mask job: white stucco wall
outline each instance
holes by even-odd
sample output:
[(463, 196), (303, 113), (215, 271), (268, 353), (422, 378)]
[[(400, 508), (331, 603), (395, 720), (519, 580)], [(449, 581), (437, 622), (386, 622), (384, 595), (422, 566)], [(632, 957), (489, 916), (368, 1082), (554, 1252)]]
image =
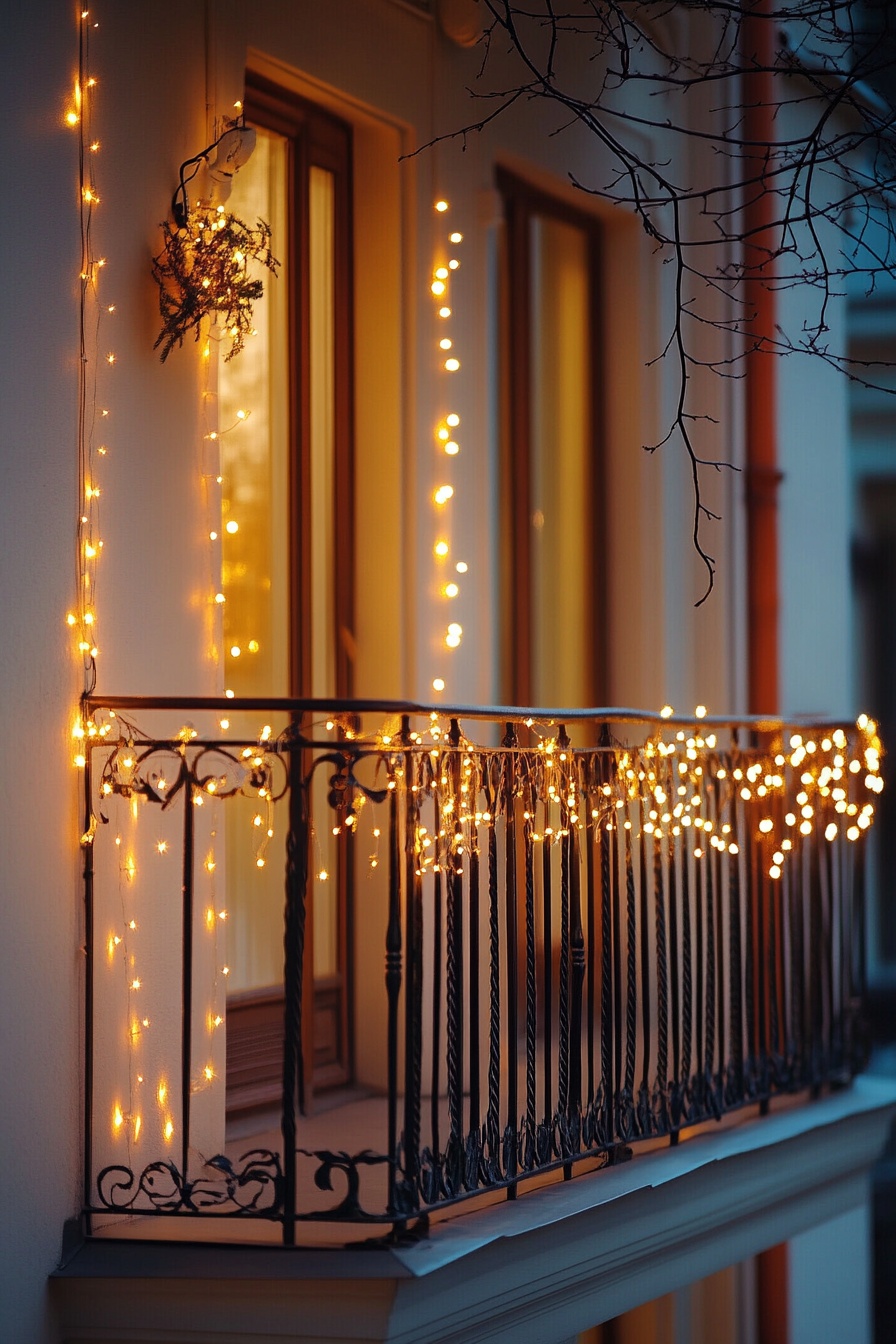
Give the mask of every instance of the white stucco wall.
[(4, 1191), (0, 1263), (0, 1335), (9, 1340), (38, 1341), (52, 1338), (45, 1277), (57, 1262), (63, 1222), (78, 1206), (80, 977), (76, 776), (70, 765), (69, 728), (79, 680), (68, 650), (64, 619), (73, 588), (77, 459), (74, 451), (77, 354), (77, 167), (73, 142), (62, 129), (61, 116), (72, 75), (73, 32), (66, 6), (42, 2), (12, 15), (0, 59), (9, 99), (3, 138), (7, 187), (1, 207), (5, 255), (2, 359), (0, 363), (3, 482), (0, 492), (0, 720), (8, 754), (0, 813), (0, 854), (2, 858), (0, 1013), (0, 1126)]

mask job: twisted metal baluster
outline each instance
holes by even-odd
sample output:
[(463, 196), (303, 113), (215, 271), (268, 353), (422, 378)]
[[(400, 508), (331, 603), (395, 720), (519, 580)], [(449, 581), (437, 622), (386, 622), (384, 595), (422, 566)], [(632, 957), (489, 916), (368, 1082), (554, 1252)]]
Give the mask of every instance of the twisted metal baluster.
[(657, 1088), (661, 1112), (662, 1130), (667, 1131), (669, 1122), (667, 1101), (669, 1084), (668, 1059), (668, 957), (664, 894), (662, 841), (658, 833), (654, 840), (654, 895), (657, 984), (657, 1068), (656, 1072)]
[(742, 929), (740, 865), (740, 852), (732, 854), (729, 847), (728, 857), (729, 891), (729, 949), (730, 971), (729, 985), (731, 1058), (733, 1073), (732, 1085), (735, 1089), (735, 1104), (743, 1099), (745, 1086), (744, 1068)]
[(184, 791), (184, 831), (182, 873), (182, 1013), (181, 1042), (182, 1174), (184, 1180), (188, 1180), (188, 1169), (191, 1121), (192, 1010), (193, 885), (194, 845), (194, 807), (192, 786), (189, 781)]
[(533, 818), (531, 813), (524, 821), (525, 898), (526, 976), (526, 1121), (525, 1162), (528, 1168), (536, 1164), (537, 1102), (536, 1098), (537, 1078), (537, 1001), (534, 890)]
[(652, 1026), (650, 989), (651, 973), (650, 947), (647, 932), (649, 925), (649, 895), (647, 885), (647, 857), (646, 853), (647, 839), (644, 827), (644, 798), (639, 796), (638, 807), (639, 835), (639, 908), (641, 935), (640, 940), (640, 978), (642, 1002), (642, 1074), (639, 1092), (638, 1110), (643, 1131), (648, 1134), (653, 1126), (649, 1102), (649, 1073), (651, 1065), (651, 1030)]
[(755, 911), (756, 891), (753, 876), (752, 839), (747, 830), (743, 807), (738, 807), (738, 833), (744, 835), (744, 873), (746, 878), (745, 909), (746, 939), (744, 961), (747, 1079), (747, 1089), (751, 1094), (755, 1092), (757, 1075), (757, 1048), (754, 957), (755, 945)]
[[(716, 1000), (716, 1016), (718, 1040), (717, 1053), (718, 1071), (715, 1077), (715, 1089), (719, 1114), (725, 1109), (725, 1072), (727, 1056), (727, 1026), (725, 1008), (727, 997), (725, 954), (725, 897), (724, 892), (722, 850), (716, 847), (712, 852), (711, 859), (714, 877), (716, 942), (715, 946), (717, 995)], [(721, 811), (717, 784), (712, 792), (714, 825), (718, 834)]]
[(779, 961), (780, 933), (778, 925), (780, 908), (778, 893), (780, 889), (776, 882), (770, 881), (768, 887), (768, 925), (767, 946), (769, 994), (769, 1026), (772, 1081), (776, 1081), (779, 1065), (780, 1043), (779, 1000)]
[(598, 827), (596, 819), (590, 815), (591, 789), (590, 771), (593, 764), (593, 757), (589, 757), (589, 776), (586, 780), (583, 802), (586, 808), (585, 827), (586, 867), (586, 928), (585, 935), (588, 951), (586, 974), (587, 982), (587, 1001), (585, 1007), (587, 1027), (586, 1053), (587, 1057), (586, 1104), (589, 1111), (593, 1108), (595, 1097), (595, 1039), (597, 960), (597, 933), (595, 871), (595, 848), (597, 841)]
[[(625, 1105), (632, 1114), (636, 1057), (637, 1011), (637, 906), (631, 834), (631, 830), (625, 828), (626, 911), (626, 948), (627, 954), (626, 977), (626, 1005), (625, 1016), (626, 1034), (624, 1088)], [(631, 1118), (626, 1116), (624, 1138), (631, 1135)]]
[(492, 818), (487, 833), (489, 923), (489, 1030), (488, 1097), (486, 1121), (486, 1136), (493, 1179), (497, 1179), (501, 1170), (500, 1141), (500, 1057), (501, 1053), (500, 950), (500, 928), (497, 841), (494, 818), (494, 808), (486, 798)]
[[(417, 801), (415, 760), (412, 750), (406, 749), (404, 755), (405, 840), (404, 845), (406, 902), (405, 919), (406, 963), (405, 1018), (405, 1106), (403, 1143), (405, 1187), (406, 1193), (416, 1208), (418, 1201), (418, 1185), (420, 1173), (420, 1143), (422, 1076), (423, 942), (422, 882), (416, 858), (416, 841), (419, 815)], [(403, 716), (401, 740), (409, 749), (410, 739), (409, 716)]]
[(611, 847), (610, 834), (599, 818), (596, 823), (596, 832), (600, 846), (601, 890), (601, 1081), (603, 1089), (604, 1111), (604, 1143), (610, 1145), (614, 1138), (613, 1035), (613, 956)]
[[(448, 1104), (450, 1125), (449, 1148), (457, 1159), (463, 1144), (462, 1102), (463, 1098), (463, 955), (462, 878), (459, 869), (459, 857), (454, 851), (447, 855), (447, 922), (446, 927), (447, 1049)], [(459, 740), (459, 728), (456, 720), (452, 719), (450, 729), (452, 784), (456, 802), (455, 811), (460, 797), (457, 751)]]
[(579, 839), (577, 823), (573, 822), (570, 827), (569, 843), (570, 889), (570, 989), (571, 995), (569, 1032), (570, 1054), (568, 1110), (571, 1122), (570, 1130), (576, 1152), (580, 1145), (579, 1128), (582, 1103), (582, 1005), (585, 974), (585, 951), (581, 904)]
[[(440, 869), (434, 875), (433, 908), (433, 985), (432, 1044), (430, 1101), (430, 1118), (432, 1153), (438, 1158), (441, 1153), (440, 1132), (440, 1109), (439, 1104), (441, 1072), (441, 1025), (443, 956), (442, 951), (443, 921), (443, 904), (442, 877)], [(438, 800), (433, 797), (435, 834), (437, 836), (440, 822)]]
[(469, 927), (469, 1012), (470, 1030), (469, 1039), (470, 1061), (469, 1119), (468, 1131), (471, 1136), (480, 1134), (481, 1125), (480, 1116), (480, 988), (479, 978), (481, 961), (480, 940), (480, 858), (475, 823), (471, 823), (471, 847), (469, 859), (470, 878), (469, 883), (470, 910)]
[(507, 1021), (506, 1028), (508, 1079), (507, 1123), (505, 1133), (507, 1157), (505, 1175), (509, 1183), (508, 1198), (515, 1199), (518, 1162), (518, 1127), (519, 1121), (517, 1091), (518, 989), (516, 950), (518, 945), (517, 930), (517, 899), (515, 805), (516, 766), (513, 752), (517, 742), (514, 725), (508, 722), (502, 745), (505, 749), (504, 774), (505, 848), (505, 933), (507, 948)]
[(803, 1010), (804, 988), (804, 944), (803, 907), (801, 899), (801, 882), (795, 874), (794, 880), (788, 879), (787, 892), (789, 907), (790, 951), (790, 991), (789, 1000), (791, 1051), (791, 1069), (793, 1080), (802, 1083), (804, 1078), (805, 1060)]
[(682, 1101), (686, 1108), (691, 1080), (691, 1063), (693, 1008), (693, 972), (690, 897), (690, 859), (685, 838), (681, 846), (682, 984), (682, 1024), (681, 1069), (680, 1076)]
[(705, 936), (706, 958), (706, 1024), (704, 1048), (703, 1070), (710, 1099), (713, 1093), (713, 1065), (716, 1042), (716, 984), (717, 978), (715, 924), (714, 850), (710, 849), (701, 861), (705, 867), (705, 903), (706, 919)]
[(624, 1105), (623, 1043), (624, 1025), (622, 949), (622, 882), (625, 871), (625, 851), (624, 830), (619, 823), (619, 810), (614, 815), (615, 850), (612, 890), (613, 988), (614, 1068), (614, 1130), (617, 1137), (628, 1137), (627, 1126), (622, 1126), (622, 1109)]
[(570, 1021), (570, 996), (569, 973), (570, 941), (570, 873), (569, 833), (560, 841), (561, 861), (561, 911), (559, 985), (558, 1107), (563, 1115), (568, 1115), (570, 1102), (569, 1087)]
[(821, 1037), (823, 1057), (822, 1072), (824, 1079), (829, 1076), (832, 1052), (832, 973), (831, 954), (832, 948), (831, 919), (830, 846), (826, 844), (819, 854), (819, 912), (820, 924), (819, 971), (821, 1002)]
[(695, 1054), (693, 1083), (696, 1104), (701, 1112), (705, 1106), (705, 1060), (704, 1049), (706, 1018), (705, 991), (706, 979), (705, 918), (704, 904), (705, 900), (704, 862), (694, 855), (694, 877), (695, 915), (694, 928), (696, 951), (696, 961), (694, 975), (695, 986), (694, 1037)]
[(305, 1100), (302, 1030), (302, 1008), (309, 842), (308, 784), (302, 777), (300, 753), (294, 750), (289, 760), (289, 825), (286, 841), (285, 903), (284, 916), (284, 1038), (281, 1113), (284, 1171), (284, 1243), (294, 1245), (297, 1187), (297, 1134), (296, 1111), (297, 1103), (304, 1110)]
[(668, 837), (669, 901), (669, 945), (671, 950), (670, 1003), (672, 1023), (672, 1084), (670, 1096), (670, 1117), (673, 1128), (672, 1143), (677, 1142), (683, 1102), (684, 1085), (682, 1076), (681, 1045), (682, 1018), (681, 1013), (681, 988), (679, 952), (679, 894), (677, 878), (679, 845), (671, 832)]
[(401, 890), (400, 851), (397, 786), (394, 779), (390, 781), (389, 808), (389, 908), (386, 942), (387, 1044), (388, 1201), (387, 1210), (393, 1216), (398, 1212), (396, 1196), (398, 1149), (397, 1122), (398, 1094), (398, 1008), (402, 977)]
[(544, 817), (542, 852), (543, 955), (544, 995), (544, 1007), (542, 1028), (543, 1042), (543, 1081), (544, 1085), (543, 1118), (545, 1126), (550, 1129), (553, 1116), (553, 1027), (554, 1005), (553, 980), (553, 937), (552, 922), (553, 910), (551, 845), (546, 832), (549, 825), (548, 802), (546, 797), (543, 801)]

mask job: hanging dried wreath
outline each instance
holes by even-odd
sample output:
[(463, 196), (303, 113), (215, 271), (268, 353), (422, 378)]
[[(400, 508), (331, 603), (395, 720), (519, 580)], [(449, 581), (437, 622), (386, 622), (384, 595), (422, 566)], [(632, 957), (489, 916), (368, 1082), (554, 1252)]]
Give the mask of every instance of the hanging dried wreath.
[(207, 316), (219, 320), (231, 345), (224, 358), (229, 360), (242, 350), (246, 335), (252, 331), (253, 304), (263, 294), (263, 281), (248, 275), (248, 263), (255, 260), (276, 275), (279, 263), (270, 250), (271, 228), (260, 218), (253, 229), (219, 205), (190, 209), (181, 227), (163, 222), (164, 248), (153, 261), (153, 274), (160, 288), (160, 310), (164, 324), (153, 348), (160, 347), (163, 363), (175, 345), (180, 346), (191, 329), (199, 340), (201, 321)]

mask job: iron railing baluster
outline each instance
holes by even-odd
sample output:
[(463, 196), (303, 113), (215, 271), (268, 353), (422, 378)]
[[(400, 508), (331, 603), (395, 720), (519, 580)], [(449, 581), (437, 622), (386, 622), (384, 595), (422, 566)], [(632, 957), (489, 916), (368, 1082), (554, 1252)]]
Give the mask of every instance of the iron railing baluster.
[[(392, 1225), (393, 1234), (408, 1235), (410, 1218), (499, 1189), (513, 1199), (526, 1177), (551, 1172), (571, 1176), (580, 1158), (617, 1161), (623, 1145), (659, 1133), (673, 1140), (697, 1121), (775, 1096), (844, 1082), (863, 1062), (858, 999), (864, 986), (861, 831), (825, 791), (817, 762), (784, 757), (782, 725), (743, 721), (715, 725), (725, 742), (671, 733), (650, 715), (570, 713), (597, 745), (572, 748), (563, 717), (509, 711), (500, 746), (471, 748), (457, 713), (429, 711), (422, 731), (412, 730), (420, 707), (379, 702), (226, 701), (227, 712), (289, 712), (289, 726), (277, 737), (226, 741), (218, 733), (143, 734), (122, 717), (113, 728), (118, 740), (89, 742), (85, 775), (85, 923), (87, 939), (84, 1215), (197, 1217), (213, 1212), (279, 1221), (289, 1245), (301, 1226), (319, 1221)], [(211, 1116), (223, 1113), (192, 1096), (197, 1011), (205, 993), (219, 993), (196, 919), (202, 829), (193, 799), (218, 809), (212, 834), (225, 834), (232, 797), (258, 798), (286, 839), (280, 1150), (251, 1148), (239, 1160), (222, 1147), (201, 1172), (189, 1170)], [(153, 1023), (154, 1049), (166, 1031), (175, 1061), (180, 1053), (181, 1133), (162, 1137), (142, 1131), (143, 1172), (130, 1170), (145, 1109), (116, 1071), (110, 1015), (132, 948), (109, 929), (122, 918), (137, 931), (113, 889), (123, 870), (93, 816), (127, 806), (134, 826), (136, 797), (166, 809), (181, 790), (180, 894), (150, 875), (146, 889), (162, 914), (180, 909), (168, 983), (180, 975), (180, 1021)], [(328, 1043), (314, 1030), (313, 951), (307, 923), (313, 846), (332, 833), (336, 861), (367, 928), (379, 909), (386, 975), (367, 974), (368, 947), (345, 931), (362, 973), (355, 991), (371, 1053), (358, 1061), (383, 1092), (379, 1136), (339, 1137), (340, 1109), (327, 1113), (332, 1138), (301, 1141), (312, 1130), (313, 1055)], [(386, 836), (387, 861), (366, 887), (349, 866), (365, 826)], [(143, 713), (219, 711), (214, 699), (120, 703)], [(371, 733), (360, 716), (389, 709), (402, 721)], [(175, 784), (161, 785), (160, 758), (178, 755)], [(640, 746), (624, 745), (642, 723), (650, 735)], [(849, 798), (860, 796), (863, 780), (849, 779)], [(323, 767), (330, 791), (311, 788)], [(85, 714), (103, 713), (99, 700), (85, 702)], [(211, 1064), (203, 1071), (209, 1086), (220, 1086)]]

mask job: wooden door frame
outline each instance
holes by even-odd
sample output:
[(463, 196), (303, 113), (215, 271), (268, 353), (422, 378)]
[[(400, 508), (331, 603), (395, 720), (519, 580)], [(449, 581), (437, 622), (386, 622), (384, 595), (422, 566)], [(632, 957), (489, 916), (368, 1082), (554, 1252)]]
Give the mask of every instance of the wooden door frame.
[[(334, 185), (334, 478), (333, 525), (335, 542), (334, 631), (335, 698), (349, 698), (353, 692), (355, 532), (354, 523), (354, 377), (352, 199), (352, 127), (324, 109), (252, 72), (247, 74), (244, 106), (247, 121), (284, 137), (290, 146), (287, 191), (289, 222), (289, 356), (290, 639), (289, 694), (298, 697), (309, 694), (311, 685), (311, 459), (309, 224), (309, 176), (312, 166), (332, 172)], [(352, 1036), (352, 873), (347, 854), (333, 875), (337, 906), (337, 973), (315, 983), (313, 972), (313, 901), (307, 899), (303, 1004), (303, 1056), (312, 1063), (305, 1084), (306, 1104), (313, 1092), (347, 1083), (353, 1075)], [(276, 987), (238, 995), (228, 1005), (228, 1114), (277, 1106), (282, 1093), (283, 990)], [(310, 761), (302, 764), (301, 773), (306, 776)]]

